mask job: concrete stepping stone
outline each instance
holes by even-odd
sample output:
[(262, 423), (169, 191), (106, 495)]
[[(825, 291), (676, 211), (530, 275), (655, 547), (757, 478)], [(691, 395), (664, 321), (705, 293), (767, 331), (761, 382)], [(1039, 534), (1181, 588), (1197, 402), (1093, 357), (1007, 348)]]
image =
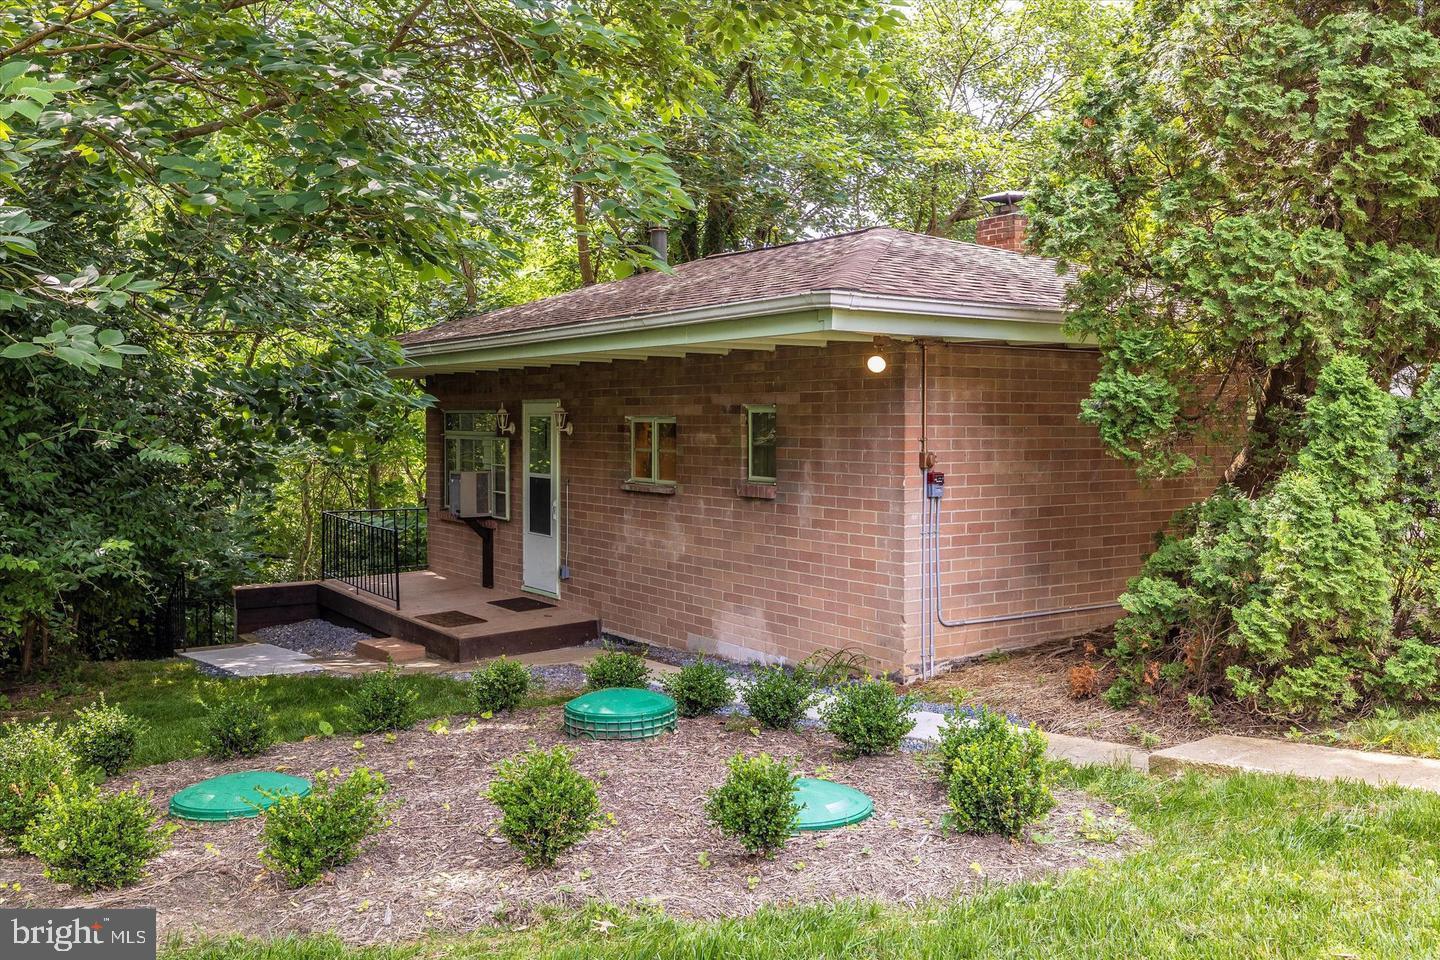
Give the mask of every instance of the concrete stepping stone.
[(225, 671), (235, 676), (246, 677), (308, 673), (318, 671), (319, 665), (311, 655), (266, 643), (248, 643), (223, 647), (199, 648), (182, 652), (180, 656), (194, 660)]
[(356, 643), (354, 650), (355, 655), (370, 660), (375, 660), (383, 663), (393, 661), (398, 664), (423, 660), (426, 655), (426, 648), (422, 645), (389, 637), (367, 639)]
[(1150, 754), (1150, 772), (1158, 774), (1171, 774), (1189, 770), (1221, 774), (1243, 771), (1290, 775), (1321, 780), (1356, 780), (1375, 785), (1398, 785), (1440, 793), (1440, 760), (1410, 757), (1309, 744), (1225, 735), (1217, 735)]

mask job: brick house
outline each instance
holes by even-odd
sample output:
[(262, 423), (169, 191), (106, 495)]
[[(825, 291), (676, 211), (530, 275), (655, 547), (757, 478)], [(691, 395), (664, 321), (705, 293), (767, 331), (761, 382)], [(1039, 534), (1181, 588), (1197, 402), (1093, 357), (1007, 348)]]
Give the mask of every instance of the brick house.
[[(1116, 598), (1172, 512), (1206, 491), (1191, 481), (1142, 486), (1127, 467), (1109, 458), (1075, 413), (1097, 370), (1097, 353), (1068, 338), (1061, 326), (1066, 283), (1050, 261), (1022, 253), (1023, 217), (1010, 206), (979, 226), (980, 245), (880, 228), (723, 255), (437, 325), (404, 338), (407, 368), (438, 401), (427, 418), (429, 566), (441, 578), (552, 597), (587, 607), (611, 634), (735, 658), (799, 660), (817, 649), (851, 647), (884, 669), (914, 676), (948, 660), (1071, 634), (1113, 621)], [(927, 497), (927, 468), (944, 473), (941, 499)]]

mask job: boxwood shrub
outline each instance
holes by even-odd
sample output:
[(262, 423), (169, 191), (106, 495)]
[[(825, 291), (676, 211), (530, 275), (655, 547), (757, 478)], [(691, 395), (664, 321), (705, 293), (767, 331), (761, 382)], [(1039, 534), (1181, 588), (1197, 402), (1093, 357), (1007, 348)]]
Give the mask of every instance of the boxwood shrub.
[(945, 819), (946, 826), (959, 832), (998, 834), (1010, 837), (1022, 836), (1025, 827), (1043, 817), (1054, 806), (1044, 736), (1033, 727), (1021, 729), (1011, 724), (1006, 716), (983, 708), (972, 717), (957, 712), (948, 717), (940, 733), (937, 770), (946, 787), (950, 810)]
[(729, 674), (723, 667), (702, 658), (661, 680), (667, 694), (676, 702), (678, 714), (683, 717), (696, 717), (719, 710), (733, 701), (734, 693), (729, 683)]
[(706, 816), (725, 834), (735, 839), (749, 852), (770, 855), (783, 846), (792, 833), (799, 808), (793, 794), (798, 776), (790, 762), (762, 754), (752, 758), (737, 754), (728, 761), (729, 772), (723, 784), (709, 794), (705, 807)]
[(360, 766), (341, 781), (337, 771), (318, 774), (311, 793), (303, 797), (288, 793), (280, 794), (264, 814), (261, 859), (267, 867), (277, 873), (292, 887), (301, 887), (314, 882), (326, 873), (356, 859), (365, 840), (389, 824), (388, 816), (391, 806), (383, 800), (388, 788), (382, 774)]
[(15, 840), (24, 834), (40, 811), (43, 800), (55, 785), (69, 783), (75, 779), (78, 763), (53, 722), (43, 721), (24, 725), (9, 723), (0, 726), (0, 833)]
[(492, 714), (516, 708), (530, 692), (533, 682), (528, 668), (522, 663), (503, 656), (492, 661), (472, 674), (470, 682), (470, 700), (475, 713)]
[(860, 681), (843, 684), (835, 689), (833, 697), (820, 711), (825, 728), (845, 745), (846, 751), (850, 756), (873, 755), (895, 750), (903, 739), (916, 725), (910, 714), (916, 702), (914, 695), (899, 695), (892, 684), (885, 680), (867, 678)]
[(588, 689), (594, 690), (613, 688), (643, 688), (648, 685), (650, 672), (642, 657), (636, 654), (613, 649), (605, 649), (599, 653), (591, 663), (585, 667)]
[(65, 730), (65, 741), (82, 766), (97, 769), (107, 776), (114, 776), (130, 762), (145, 726), (141, 721), (106, 703), (103, 692), (98, 701), (77, 711), (73, 720)]
[(816, 675), (804, 668), (789, 668), (779, 664), (758, 668), (750, 681), (743, 687), (742, 698), (752, 717), (763, 726), (774, 729), (791, 729), (802, 717), (818, 695)]
[(384, 670), (367, 673), (360, 679), (349, 704), (356, 730), (363, 733), (401, 730), (411, 725), (416, 718), (419, 694), (391, 661)]
[(204, 712), (202, 720), (202, 744), (208, 756), (217, 760), (256, 756), (264, 751), (273, 743), (274, 737), (269, 710), (258, 698), (258, 687), (248, 683), (234, 682), (229, 689), (221, 689), (218, 695), (202, 705)]
[(560, 745), (548, 751), (532, 748), (524, 754), (500, 762), (487, 796), (501, 810), (500, 833), (520, 852), (523, 862), (532, 868), (553, 866), (563, 852), (582, 840), (596, 826), (600, 808), (596, 784), (573, 768), (576, 753)]
[(123, 887), (140, 879), (148, 862), (169, 847), (169, 837), (177, 827), (157, 821), (148, 798), (139, 794), (138, 788), (111, 794), (102, 793), (92, 782), (81, 780), (55, 786), (43, 799), (40, 810), (21, 840), (22, 849), (36, 856), (45, 866), (46, 877), (86, 890)]

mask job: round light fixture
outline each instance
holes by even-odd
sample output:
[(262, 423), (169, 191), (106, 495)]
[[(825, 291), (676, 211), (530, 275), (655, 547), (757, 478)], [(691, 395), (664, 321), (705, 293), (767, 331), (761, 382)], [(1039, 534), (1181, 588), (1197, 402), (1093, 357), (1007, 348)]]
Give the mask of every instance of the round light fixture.
[(884, 372), (887, 367), (887, 362), (883, 355), (877, 354), (872, 354), (866, 361), (866, 367), (872, 373), (878, 374)]

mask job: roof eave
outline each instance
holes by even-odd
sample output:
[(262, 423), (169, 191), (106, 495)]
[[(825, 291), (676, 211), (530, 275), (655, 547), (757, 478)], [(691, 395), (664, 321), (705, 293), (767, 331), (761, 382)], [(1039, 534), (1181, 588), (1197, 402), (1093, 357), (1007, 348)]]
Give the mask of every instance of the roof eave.
[(1032, 306), (957, 302), (864, 294), (853, 291), (827, 290), (671, 312), (637, 315), (588, 323), (450, 339), (407, 346), (403, 352), (410, 363), (391, 372), (398, 376), (611, 360), (747, 349), (769, 349), (790, 344), (820, 346), (835, 340), (865, 340), (878, 336), (1031, 343), (1085, 344), (1063, 332), (1063, 310)]

